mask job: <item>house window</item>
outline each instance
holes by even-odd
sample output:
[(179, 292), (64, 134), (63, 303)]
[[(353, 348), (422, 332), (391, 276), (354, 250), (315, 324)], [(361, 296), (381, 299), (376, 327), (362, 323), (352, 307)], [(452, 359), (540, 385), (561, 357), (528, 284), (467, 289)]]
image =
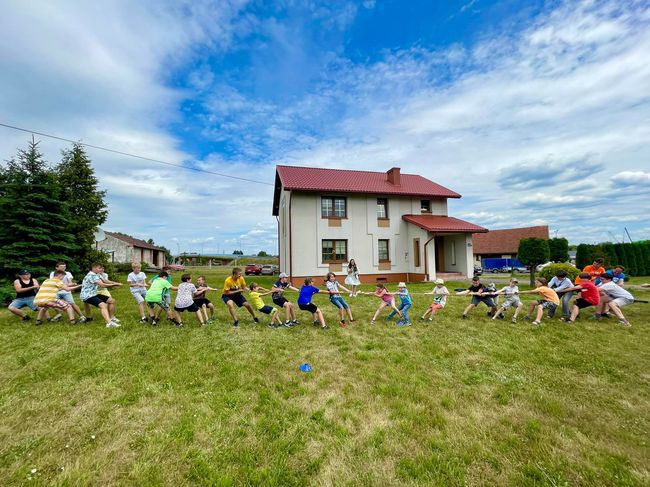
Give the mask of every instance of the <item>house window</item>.
[(413, 240), (414, 267), (420, 267), (421, 263), (420, 246), (420, 239), (418, 238)]
[(388, 200), (385, 198), (378, 198), (377, 201), (377, 218), (380, 219), (387, 219), (388, 217)]
[(431, 201), (429, 200), (421, 200), (421, 212), (424, 213), (431, 213)]
[(346, 198), (342, 197), (322, 197), (321, 202), (321, 214), (323, 218), (347, 218), (347, 205)]
[(389, 240), (385, 239), (378, 239), (378, 254), (379, 262), (390, 262), (389, 249)]
[(347, 262), (347, 240), (322, 240), (322, 263), (340, 263)]
[(454, 241), (452, 241), (451, 248), (451, 265), (456, 265), (456, 242)]

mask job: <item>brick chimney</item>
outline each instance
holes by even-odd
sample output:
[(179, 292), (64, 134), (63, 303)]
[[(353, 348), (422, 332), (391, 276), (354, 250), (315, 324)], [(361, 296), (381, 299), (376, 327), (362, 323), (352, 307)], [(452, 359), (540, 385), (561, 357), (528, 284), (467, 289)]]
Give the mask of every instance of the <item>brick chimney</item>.
[(387, 171), (387, 178), (388, 182), (394, 185), (399, 186), (400, 184), (400, 168), (398, 167), (394, 167)]

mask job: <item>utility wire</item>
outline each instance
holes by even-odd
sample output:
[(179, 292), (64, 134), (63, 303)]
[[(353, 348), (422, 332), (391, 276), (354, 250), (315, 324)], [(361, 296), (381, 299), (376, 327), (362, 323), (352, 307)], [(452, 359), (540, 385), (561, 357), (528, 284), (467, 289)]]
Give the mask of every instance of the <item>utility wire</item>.
[(104, 147), (86, 143), (58, 136), (14, 126), (0, 122), (0, 126), (10, 129), (71, 143), (116, 154), (148, 161), (192, 171), (205, 173), (222, 177), (264, 185), (273, 186), (272, 183), (235, 176), (203, 169), (185, 166), (144, 156), (138, 155)]

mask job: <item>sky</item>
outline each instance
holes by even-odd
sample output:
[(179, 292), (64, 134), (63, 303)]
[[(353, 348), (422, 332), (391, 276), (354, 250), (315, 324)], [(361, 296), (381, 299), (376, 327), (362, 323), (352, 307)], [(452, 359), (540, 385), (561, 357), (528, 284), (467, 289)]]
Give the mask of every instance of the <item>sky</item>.
[[(175, 252), (276, 252), (277, 220), (271, 215), (274, 174), (276, 164), (384, 171), (396, 165), (405, 173), (420, 174), (464, 195), (449, 202), (449, 214), (492, 229), (546, 224), (552, 236), (568, 237), (570, 243), (622, 241), (625, 227), (634, 240), (650, 239), (650, 5), (647, 1), (427, 0), (300, 1), (192, 0), (114, 0), (110, 2), (0, 0), (0, 122), (194, 168), (247, 178), (260, 183), (242, 181), (88, 149), (101, 187), (108, 192), (109, 217), (103, 228), (157, 241)], [(31, 135), (0, 127), (0, 160), (10, 159)], [(49, 163), (56, 164), (66, 143), (41, 137), (40, 147)]]

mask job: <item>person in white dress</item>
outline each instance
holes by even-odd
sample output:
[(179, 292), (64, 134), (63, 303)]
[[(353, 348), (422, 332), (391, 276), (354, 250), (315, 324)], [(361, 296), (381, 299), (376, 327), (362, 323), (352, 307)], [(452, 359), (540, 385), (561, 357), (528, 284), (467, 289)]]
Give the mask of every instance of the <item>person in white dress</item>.
[(348, 267), (348, 272), (347, 276), (345, 280), (345, 284), (349, 287), (349, 296), (353, 297), (358, 295), (357, 286), (361, 285), (359, 278), (359, 272), (356, 264), (353, 258), (349, 260)]

